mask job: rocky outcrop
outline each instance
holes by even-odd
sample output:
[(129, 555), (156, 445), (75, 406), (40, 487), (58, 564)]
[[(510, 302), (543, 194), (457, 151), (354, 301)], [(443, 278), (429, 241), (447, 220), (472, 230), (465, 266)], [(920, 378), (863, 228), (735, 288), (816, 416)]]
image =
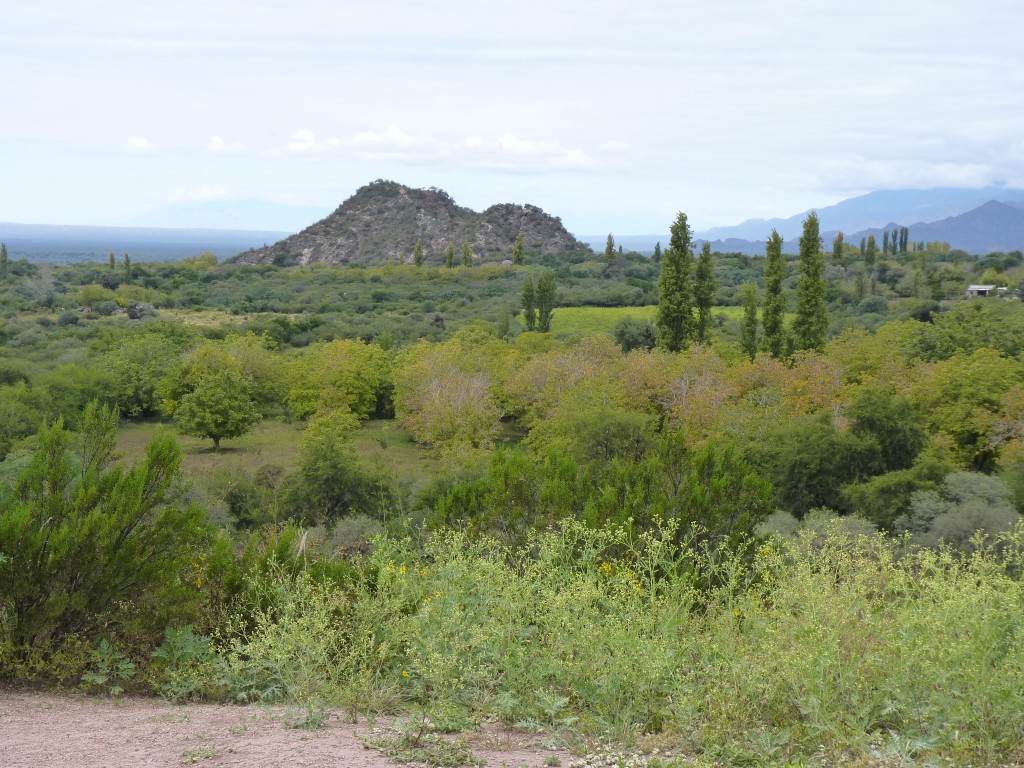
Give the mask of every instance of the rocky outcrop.
[(589, 249), (564, 228), (560, 220), (531, 205), (505, 204), (491, 206), (481, 213), (457, 205), (447, 193), (438, 189), (413, 189), (390, 181), (378, 180), (361, 188), (329, 216), (298, 233), (269, 246), (244, 252), (236, 257), (238, 263), (305, 264), (319, 262), (358, 264), (381, 264), (401, 259), (411, 261), (416, 241), (422, 241), (425, 264), (443, 263), (449, 243), (455, 245), (457, 261), (461, 262), (461, 243), (469, 241), (476, 261), (499, 262), (508, 258), (516, 237), (522, 233), (526, 254), (566, 255)]

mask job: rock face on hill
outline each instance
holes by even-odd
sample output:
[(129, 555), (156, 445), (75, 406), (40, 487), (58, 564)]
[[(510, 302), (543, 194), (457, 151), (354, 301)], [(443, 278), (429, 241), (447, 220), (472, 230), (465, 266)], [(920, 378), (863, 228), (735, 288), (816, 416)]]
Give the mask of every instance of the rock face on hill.
[(415, 243), (422, 240), (425, 264), (442, 264), (449, 244), (455, 245), (457, 263), (461, 263), (463, 241), (469, 241), (476, 262), (485, 261), (496, 262), (511, 258), (512, 245), (518, 235), (522, 233), (527, 254), (565, 255), (588, 249), (565, 229), (560, 220), (531, 205), (503, 204), (491, 206), (481, 213), (457, 205), (446, 192), (436, 189), (413, 189), (390, 181), (378, 180), (361, 188), (329, 216), (298, 233), (269, 246), (244, 252), (236, 257), (238, 263), (305, 264), (319, 262), (358, 264), (381, 264), (402, 259), (411, 261)]

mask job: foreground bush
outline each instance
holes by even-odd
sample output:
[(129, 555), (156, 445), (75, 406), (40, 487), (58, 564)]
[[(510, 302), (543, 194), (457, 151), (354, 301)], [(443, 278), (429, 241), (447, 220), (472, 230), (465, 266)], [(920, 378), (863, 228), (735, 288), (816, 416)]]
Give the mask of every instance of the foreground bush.
[(648, 732), (688, 750), (726, 758), (791, 759), (825, 750), (831, 754), (879, 752), (927, 760), (941, 756), (960, 764), (1003, 764), (1021, 752), (1020, 714), (1024, 709), (1024, 592), (1020, 580), (1024, 535), (1020, 529), (966, 556), (949, 550), (904, 551), (904, 542), (852, 535), (840, 528), (793, 541), (767, 543), (745, 556), (707, 548), (680, 548), (671, 529), (640, 536), (567, 524), (562, 531), (536, 535), (527, 548), (511, 549), (455, 533), (438, 534), (422, 548), (383, 539), (359, 577), (340, 585), (304, 574), (266, 573), (261, 578), (268, 598), (255, 613), (237, 616), (217, 645), (221, 691), (246, 700), (329, 700), (359, 710), (416, 709), (440, 723), (488, 718), (629, 739)]
[(158, 436), (147, 446), (145, 460), (129, 469), (113, 465), (118, 415), (93, 403), (84, 411), (78, 436), (64, 430), (62, 421), (40, 431), (37, 450), (12, 490), (0, 496), (0, 552), (6, 556), (0, 564), (0, 670), (15, 658), (23, 660), (34, 654), (59, 653), (71, 642), (87, 643), (102, 633), (147, 637), (158, 635), (173, 616), (188, 616), (187, 605), (197, 597), (195, 567), (199, 546), (207, 536), (203, 513), (170, 499), (182, 456), (173, 436)]

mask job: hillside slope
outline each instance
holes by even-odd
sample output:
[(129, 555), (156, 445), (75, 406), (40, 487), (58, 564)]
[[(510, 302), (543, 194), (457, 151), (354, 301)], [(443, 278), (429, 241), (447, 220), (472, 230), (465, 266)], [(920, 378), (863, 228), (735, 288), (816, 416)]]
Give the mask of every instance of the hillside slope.
[(498, 261), (511, 257), (512, 243), (522, 233), (527, 253), (565, 255), (588, 249), (565, 229), (560, 220), (531, 205), (503, 204), (491, 206), (481, 213), (457, 205), (446, 192), (436, 189), (415, 189), (390, 181), (378, 180), (361, 188), (330, 215), (302, 231), (267, 247), (250, 250), (235, 257), (239, 263), (292, 263), (305, 264), (319, 262), (360, 264), (380, 264), (400, 258), (410, 261), (416, 241), (422, 241), (425, 263), (442, 263), (448, 244), (453, 244), (461, 261), (461, 244), (468, 241), (477, 261)]

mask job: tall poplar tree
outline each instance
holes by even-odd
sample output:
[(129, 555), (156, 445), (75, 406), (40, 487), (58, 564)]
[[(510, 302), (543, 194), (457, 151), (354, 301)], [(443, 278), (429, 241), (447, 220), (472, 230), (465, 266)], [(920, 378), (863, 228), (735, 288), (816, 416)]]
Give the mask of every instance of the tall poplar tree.
[(524, 322), (527, 331), (535, 331), (537, 323), (536, 306), (536, 294), (532, 276), (527, 275), (522, 289), (521, 300), (523, 310)]
[(6, 243), (0, 243), (0, 280), (4, 280), (7, 278), (8, 268), (8, 252)]
[(840, 266), (843, 264), (844, 252), (843, 250), (844, 246), (844, 235), (842, 231), (839, 231), (836, 236), (833, 243), (833, 263)]
[(108, 258), (108, 265), (110, 270), (114, 270), (116, 266), (116, 261), (115, 252), (111, 251)]
[(765, 285), (765, 294), (762, 321), (763, 333), (760, 347), (772, 357), (777, 359), (783, 357), (786, 348), (784, 323), (785, 307), (785, 298), (782, 292), (782, 285), (785, 274), (785, 264), (782, 253), (783, 239), (774, 228), (766, 244), (766, 259), (764, 279)]
[(717, 288), (715, 277), (710, 243), (705, 241), (702, 246), (701, 253), (698, 259), (695, 272), (694, 293), (694, 301), (696, 312), (695, 339), (698, 343), (705, 344), (710, 340), (711, 310)]
[(691, 274), (693, 258), (691, 243), (691, 233), (685, 213), (680, 212), (671, 227), (671, 236), (669, 246), (663, 257), (659, 277), (659, 299), (657, 316), (658, 346), (676, 352), (689, 345), (693, 336), (693, 291)]
[(743, 308), (743, 317), (741, 323), (741, 348), (750, 360), (754, 360), (758, 347), (757, 333), (758, 329), (758, 289), (755, 283), (749, 282), (741, 286), (740, 295)]
[(797, 283), (797, 300), (796, 315), (793, 326), (795, 348), (799, 350), (818, 350), (823, 347), (827, 336), (828, 320), (825, 299), (824, 259), (821, 244), (819, 219), (815, 212), (811, 212), (804, 221), (800, 244), (799, 276)]
[(512, 248), (512, 260), (513, 264), (519, 266), (524, 264), (525, 256), (525, 248), (524, 239), (522, 233), (519, 233), (514, 242)]
[(537, 319), (537, 330), (542, 333), (550, 332), (555, 302), (556, 290), (554, 272), (549, 269), (544, 269), (538, 278), (536, 289)]
[(413, 255), (413, 262), (415, 266), (420, 267), (423, 265), (424, 259), (424, 254), (422, 240), (418, 239), (417, 240), (414, 246)]
[(455, 247), (453, 243), (449, 242), (446, 250), (445, 259), (445, 263), (447, 268), (454, 268), (455, 264)]
[(131, 284), (133, 275), (131, 261), (129, 254), (124, 254), (124, 284)]
[(604, 254), (607, 261), (612, 261), (615, 257), (615, 242), (612, 234), (610, 232), (607, 237), (606, 246)]
[(652, 261), (656, 264), (660, 263), (662, 258), (662, 251), (660, 241), (656, 242), (656, 243), (652, 257)]
[(889, 246), (890, 238), (888, 230), (883, 231), (883, 255), (889, 255)]
[(864, 261), (865, 269), (870, 285), (870, 292), (873, 296), (876, 291), (876, 270), (875, 272), (877, 244), (874, 235), (870, 235), (867, 240), (867, 244), (864, 253)]
[(468, 240), (464, 240), (462, 244), (462, 265), (468, 267), (472, 266), (472, 251)]

